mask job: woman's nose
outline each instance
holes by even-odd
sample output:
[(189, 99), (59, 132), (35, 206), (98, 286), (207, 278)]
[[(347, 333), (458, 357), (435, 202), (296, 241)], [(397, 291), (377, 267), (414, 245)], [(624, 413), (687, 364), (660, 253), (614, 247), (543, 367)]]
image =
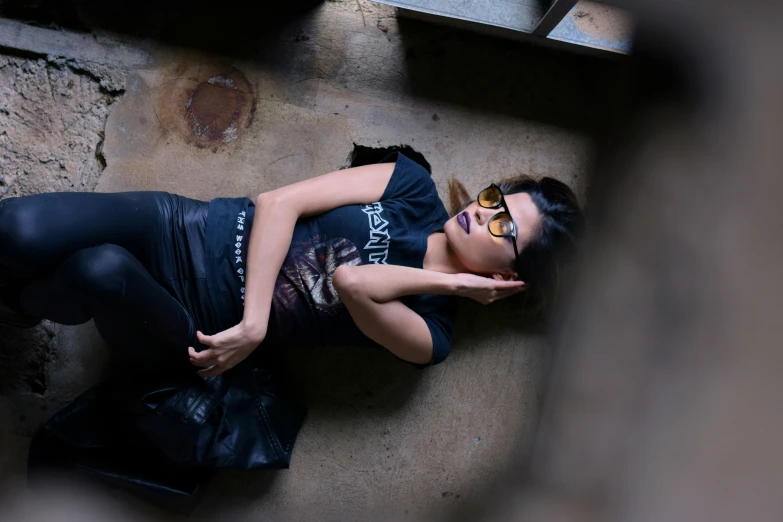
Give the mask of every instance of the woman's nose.
[(476, 216), (477, 224), (482, 226), (493, 217), (498, 210), (496, 209), (489, 209), (479, 206), (477, 207)]

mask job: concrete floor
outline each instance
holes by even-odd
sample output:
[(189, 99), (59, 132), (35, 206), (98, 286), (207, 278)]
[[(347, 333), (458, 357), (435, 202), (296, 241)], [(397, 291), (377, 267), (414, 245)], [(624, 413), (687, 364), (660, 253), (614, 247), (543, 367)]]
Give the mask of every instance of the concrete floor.
[[(493, 181), (520, 173), (552, 176), (571, 184), (582, 198), (593, 145), (589, 137), (602, 123), (621, 64), (474, 35), (396, 18), (393, 9), (363, 0), (323, 3), (240, 57), (200, 49), (99, 33), (101, 45), (124, 45), (148, 54), (145, 65), (120, 68), (127, 73), (125, 93), (110, 105), (102, 150), (106, 165), (95, 187), (99, 191), (166, 190), (201, 199), (252, 194), (343, 167), (354, 143), (373, 147), (407, 143), (426, 156), (444, 200), (448, 178), (455, 176), (473, 192)], [(385, 353), (342, 347), (296, 350), (294, 376), (311, 410), (293, 454), (292, 469), (280, 472), (222, 473), (213, 481), (193, 520), (363, 520), (392, 517), (462, 514), (529, 457), (543, 395), (549, 344), (547, 333), (522, 321), (502, 305), (485, 308), (467, 302), (461, 307), (453, 354), (445, 363), (420, 373)], [(6, 491), (18, 491), (22, 485), (25, 453), (30, 433), (59, 406), (101, 378), (106, 352), (90, 324), (75, 328), (52, 327), (52, 359), (44, 364), (49, 384), (42, 395), (20, 386), (4, 394), (2, 401), (2, 473)], [(125, 513), (162, 520), (172, 516), (121, 494), (114, 499)], [(209, 80), (223, 77), (234, 81), (229, 98), (211, 98)], [(194, 134), (193, 117), (225, 124), (226, 132)], [(205, 105), (184, 110), (190, 91), (201, 87)]]

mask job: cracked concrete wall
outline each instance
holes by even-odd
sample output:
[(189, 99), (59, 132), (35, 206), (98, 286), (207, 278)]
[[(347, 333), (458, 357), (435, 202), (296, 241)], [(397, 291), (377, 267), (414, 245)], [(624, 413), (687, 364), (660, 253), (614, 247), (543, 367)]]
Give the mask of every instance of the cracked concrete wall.
[(77, 62), (60, 58), (34, 59), (0, 56), (0, 192), (0, 197), (18, 196), (43, 192), (79, 190), (93, 190), (104, 167), (99, 155), (105, 124), (110, 107), (118, 95), (124, 91), (124, 74), (90, 65), (80, 66)]
[[(124, 90), (125, 72), (116, 69), (60, 58), (34, 58), (0, 55), (0, 199), (45, 192), (94, 190), (105, 165), (101, 157), (104, 129), (111, 105)], [(63, 360), (74, 354), (57, 348), (68, 344), (85, 329), (62, 329), (59, 325), (46, 321), (34, 329), (20, 330), (0, 325), (0, 418), (13, 419), (13, 423), (4, 422), (0, 434), (0, 445), (7, 449), (0, 457), (0, 481), (24, 475), (18, 453), (26, 453), (27, 438), (47, 417), (79, 391), (72, 386), (52, 385), (52, 369), (55, 365), (68, 366)], [(104, 367), (97, 360), (95, 370)]]

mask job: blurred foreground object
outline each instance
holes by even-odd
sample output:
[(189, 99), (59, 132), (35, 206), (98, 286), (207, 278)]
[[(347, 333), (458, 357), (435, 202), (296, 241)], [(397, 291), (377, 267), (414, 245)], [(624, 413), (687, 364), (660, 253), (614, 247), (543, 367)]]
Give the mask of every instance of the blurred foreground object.
[(521, 489), (494, 500), (503, 507), (486, 514), (484, 520), (567, 521), (783, 521), (783, 414), (783, 352), (779, 333), (783, 311), (783, 223), (781, 162), (783, 158), (783, 31), (782, 2), (663, 2), (651, 0), (632, 4), (641, 23), (636, 39), (628, 99), (619, 101), (618, 118), (602, 141), (589, 205), (592, 235), (574, 299), (564, 316), (557, 360), (531, 468)]

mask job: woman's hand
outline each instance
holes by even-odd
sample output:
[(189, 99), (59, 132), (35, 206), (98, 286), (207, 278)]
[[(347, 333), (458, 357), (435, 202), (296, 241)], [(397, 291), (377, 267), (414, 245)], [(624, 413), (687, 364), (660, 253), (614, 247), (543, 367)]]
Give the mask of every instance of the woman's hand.
[(237, 365), (250, 355), (264, 339), (266, 332), (251, 331), (243, 322), (231, 328), (210, 337), (197, 331), (197, 339), (209, 348), (198, 353), (192, 346), (188, 348), (191, 364), (204, 368), (196, 373), (202, 377), (211, 377), (219, 375)]
[(465, 273), (460, 274), (455, 274), (457, 281), (457, 288), (456, 295), (469, 298), (483, 304), (489, 304), (493, 302), (518, 293), (526, 289), (527, 284), (521, 281), (506, 281)]

